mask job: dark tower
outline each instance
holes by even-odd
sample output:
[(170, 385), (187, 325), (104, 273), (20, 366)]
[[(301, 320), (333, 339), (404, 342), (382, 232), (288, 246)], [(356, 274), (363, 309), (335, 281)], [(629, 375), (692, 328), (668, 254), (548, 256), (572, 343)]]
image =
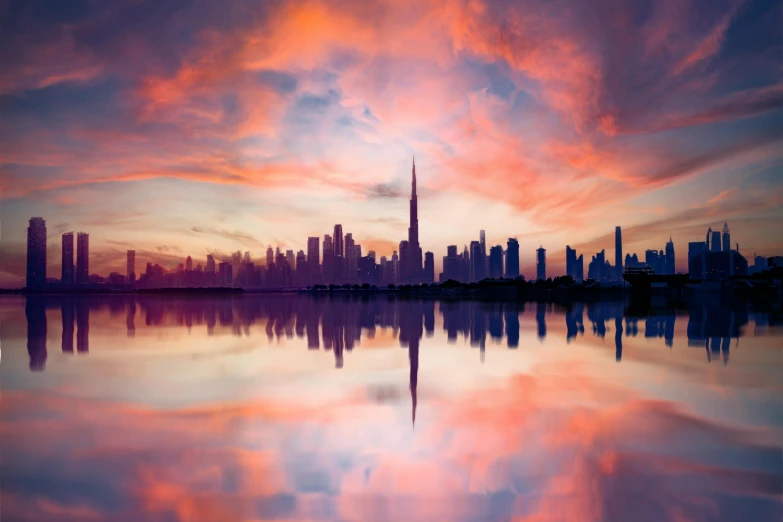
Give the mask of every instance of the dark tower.
[(81, 232), (77, 233), (77, 254), (76, 277), (76, 283), (87, 283), (89, 280), (89, 234)]
[(670, 235), (670, 239), (667, 243), (665, 249), (665, 263), (666, 273), (671, 275), (675, 274), (675, 254), (674, 245)]
[(506, 256), (506, 265), (505, 278), (515, 278), (519, 276), (519, 246), (518, 241), (514, 238), (508, 238)]
[(64, 284), (74, 284), (74, 239), (73, 232), (67, 232), (62, 235), (62, 265), (61, 282)]
[(27, 288), (39, 289), (44, 287), (46, 283), (46, 239), (47, 233), (45, 219), (38, 217), (34, 217), (29, 220), (27, 243), (27, 261), (26, 284)]
[(412, 183), (410, 203), (410, 223), (408, 233), (408, 247), (409, 251), (408, 262), (406, 268), (406, 282), (419, 283), (421, 279), (422, 271), (422, 252), (419, 242), (416, 181), (415, 160), (414, 157), (412, 167)]
[(722, 232), (722, 251), (730, 251), (731, 249), (730, 231), (728, 226), (725, 221)]
[(615, 239), (615, 269), (617, 273), (615, 277), (619, 280), (622, 280), (623, 264), (622, 241), (621, 226), (616, 226)]

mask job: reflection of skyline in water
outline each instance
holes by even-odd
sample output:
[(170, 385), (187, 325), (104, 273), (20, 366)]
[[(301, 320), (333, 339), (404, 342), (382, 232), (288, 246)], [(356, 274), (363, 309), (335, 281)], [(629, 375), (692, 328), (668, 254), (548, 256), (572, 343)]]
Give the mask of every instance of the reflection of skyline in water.
[[(715, 338), (723, 361), (723, 340), (766, 332), (781, 316), (702, 303), (688, 310), (660, 309), (633, 314), (622, 303), (578, 303), (566, 308), (540, 303), (283, 297), (157, 298), (65, 298), (48, 296), (20, 302), (14, 313), (26, 315), (30, 369), (49, 371), (28, 373), (26, 355), (20, 350), (22, 372), (4, 381), (6, 516), (21, 520), (433, 520), (678, 520), (780, 520), (779, 410), (773, 398), (778, 389), (770, 357), (743, 357), (765, 351), (771, 340), (747, 338), (739, 344), (756, 345), (726, 369), (708, 364), (686, 344), (713, 351)], [(647, 340), (653, 350), (675, 349), (699, 356), (694, 364), (688, 358), (636, 358), (634, 349)], [(614, 336), (615, 359), (634, 362), (616, 367), (609, 350), (577, 352), (580, 335), (608, 349)], [(117, 333), (135, 338), (120, 348), (141, 347), (140, 352), (109, 353)], [(427, 350), (442, 339), (465, 345), (465, 350)], [(221, 359), (200, 356), (211, 346), (220, 346)], [(50, 347), (61, 342), (63, 352), (46, 355), (47, 333)], [(268, 339), (280, 349), (251, 350)], [(21, 349), (25, 324), (19, 323), (16, 338)], [(149, 346), (163, 348), (161, 357), (150, 355)], [(170, 340), (174, 357), (164, 356)]]
[[(47, 354), (47, 325), (46, 310), (59, 309), (62, 321), (62, 352), (71, 354), (75, 351), (80, 354), (89, 353), (91, 313), (106, 310), (114, 317), (125, 316), (127, 337), (135, 337), (137, 319), (148, 328), (174, 324), (188, 328), (206, 326), (208, 335), (213, 335), (216, 327), (230, 328), (235, 335), (250, 335), (250, 326), (264, 320), (267, 338), (306, 338), (308, 349), (334, 351), (335, 369), (344, 367), (344, 352), (353, 350), (363, 335), (373, 339), (377, 328), (390, 328), (401, 345), (417, 353), (421, 337), (435, 335), (436, 302), (432, 300), (410, 300), (390, 298), (334, 298), (290, 295), (269, 297), (171, 298), (124, 296), (98, 297), (27, 296), (25, 305), (30, 370), (44, 370)], [(585, 334), (584, 320), (586, 315), (593, 336), (604, 339), (613, 327), (616, 361), (622, 361), (623, 337), (636, 337), (639, 333), (639, 322), (643, 323), (645, 339), (662, 339), (666, 347), (673, 348), (677, 309), (654, 310), (646, 317), (633, 317), (622, 302), (573, 303), (567, 309), (544, 303), (463, 301), (439, 301), (437, 306), (448, 341), (453, 344), (462, 336), (472, 347), (479, 348), (480, 360), (484, 361), (487, 338), (494, 342), (505, 342), (508, 349), (518, 349), (520, 340), (520, 319), (534, 306), (536, 334), (541, 342), (547, 337), (547, 317), (564, 318), (567, 342)], [(766, 327), (780, 321), (779, 314), (754, 313), (743, 307), (733, 308), (723, 307), (713, 300), (691, 304), (687, 310), (687, 347), (705, 348), (707, 361), (719, 358), (728, 365), (731, 339), (738, 339), (752, 318), (755, 334), (762, 333)]]

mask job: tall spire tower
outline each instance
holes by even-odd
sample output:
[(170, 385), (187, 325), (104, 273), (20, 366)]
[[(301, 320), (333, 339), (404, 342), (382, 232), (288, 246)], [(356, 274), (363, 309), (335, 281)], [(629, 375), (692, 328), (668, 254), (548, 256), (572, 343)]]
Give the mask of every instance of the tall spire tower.
[(400, 247), (400, 283), (417, 284), (421, 282), (423, 274), (422, 265), (423, 258), (421, 248), (419, 244), (418, 215), (417, 186), (415, 164), (415, 157), (412, 166), (412, 175), (410, 205), (410, 220), (408, 232), (408, 240), (401, 242)]
[(417, 203), (416, 178), (415, 161), (415, 157), (414, 156), (412, 167), (412, 184), (410, 202), (410, 222), (408, 238), (410, 246), (413, 248), (419, 247), (418, 240), (418, 226)]

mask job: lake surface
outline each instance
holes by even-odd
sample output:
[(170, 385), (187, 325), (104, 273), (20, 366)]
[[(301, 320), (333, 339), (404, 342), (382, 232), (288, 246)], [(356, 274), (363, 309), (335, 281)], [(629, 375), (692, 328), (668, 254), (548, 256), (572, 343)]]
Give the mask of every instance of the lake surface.
[(783, 517), (783, 313), (777, 308), (728, 305), (716, 299), (679, 309), (657, 308), (637, 312), (626, 303), (575, 304), (566, 309), (544, 304), (284, 295), (207, 297), (115, 296), (111, 297), (9, 296), (0, 298), (2, 520), (91, 521), (237, 521), (241, 520), (438, 521), (780, 521)]

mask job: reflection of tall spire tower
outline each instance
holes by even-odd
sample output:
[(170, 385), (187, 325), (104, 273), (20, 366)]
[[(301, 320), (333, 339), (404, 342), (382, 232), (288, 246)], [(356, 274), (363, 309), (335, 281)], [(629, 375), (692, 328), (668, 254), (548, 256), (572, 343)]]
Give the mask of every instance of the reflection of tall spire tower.
[(409, 350), (410, 374), (410, 388), (412, 404), (412, 423), (415, 428), (417, 399), (417, 379), (418, 375), (419, 343), (418, 337), (410, 339)]

